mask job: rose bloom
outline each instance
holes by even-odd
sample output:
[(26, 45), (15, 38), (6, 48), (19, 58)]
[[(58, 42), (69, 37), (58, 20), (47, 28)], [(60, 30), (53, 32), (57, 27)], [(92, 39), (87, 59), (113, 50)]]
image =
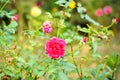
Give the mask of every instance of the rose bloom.
[(88, 39), (87, 37), (83, 37), (81, 41), (82, 43), (86, 43)]
[(111, 14), (112, 10), (111, 6), (105, 6), (103, 10), (106, 15), (107, 15)]
[(103, 15), (103, 10), (102, 9), (98, 9), (95, 11), (95, 15), (99, 17)]
[(42, 28), (43, 32), (48, 33), (52, 32), (52, 26), (50, 21), (46, 21), (45, 23), (44, 21)]
[(46, 52), (46, 53), (50, 58), (55, 59), (60, 58), (64, 56), (64, 52), (65, 50), (66, 44), (65, 40), (55, 37), (52, 38), (48, 41), (47, 42), (45, 46)]
[(18, 19), (18, 14), (14, 14), (14, 16), (12, 18), (13, 21), (17, 21)]

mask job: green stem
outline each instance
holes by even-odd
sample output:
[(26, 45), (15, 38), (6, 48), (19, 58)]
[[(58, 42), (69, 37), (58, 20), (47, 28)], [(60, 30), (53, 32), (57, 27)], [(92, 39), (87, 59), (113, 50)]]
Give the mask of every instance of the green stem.
[(105, 27), (108, 29), (111, 28), (114, 24), (114, 22), (112, 22), (109, 26)]
[(57, 29), (58, 27), (57, 32), (57, 38), (59, 36), (59, 32), (60, 26), (58, 21), (57, 24)]
[(82, 78), (80, 75), (76, 62), (73, 54), (73, 48), (71, 44), (71, 52), (74, 65), (75, 63), (77, 73), (79, 77), (80, 79), (81, 77), (81, 80), (82, 80)]
[(0, 7), (2, 7), (2, 3), (3, 1), (4, 0), (0, 1)]
[(87, 24), (88, 28), (92, 31), (97, 34), (100, 34), (97, 32), (98, 31), (92, 28), (91, 27), (91, 26)]
[[(115, 69), (117, 65), (119, 57), (118, 59), (118, 55), (117, 55), (115, 64), (114, 64), (113, 68)], [(115, 72), (113, 72), (112, 75), (113, 78), (115, 73)]]
[(57, 38), (59, 35), (59, 26), (57, 32)]
[(81, 80), (83, 79), (83, 74), (82, 69), (82, 65), (80, 64), (81, 76)]
[(0, 14), (1, 12), (8, 3), (10, 1), (8, 0), (2, 7), (0, 10)]

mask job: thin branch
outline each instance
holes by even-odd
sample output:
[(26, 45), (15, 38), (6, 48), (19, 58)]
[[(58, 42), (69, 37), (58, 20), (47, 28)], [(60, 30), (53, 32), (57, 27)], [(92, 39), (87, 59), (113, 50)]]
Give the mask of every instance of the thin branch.
[(73, 48), (71, 44), (71, 52), (74, 65), (75, 63), (77, 73), (79, 77), (80, 79), (81, 77), (81, 80), (82, 80), (82, 78), (80, 75), (76, 62), (73, 54)]

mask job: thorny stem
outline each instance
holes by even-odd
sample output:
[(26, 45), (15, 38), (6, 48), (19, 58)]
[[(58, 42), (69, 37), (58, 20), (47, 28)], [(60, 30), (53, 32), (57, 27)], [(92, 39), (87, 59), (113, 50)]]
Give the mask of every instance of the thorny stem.
[(75, 61), (75, 59), (73, 55), (73, 48), (71, 44), (71, 52), (74, 65), (75, 63), (77, 73), (80, 79), (81, 78), (81, 80), (82, 80), (82, 77), (80, 75), (77, 65)]

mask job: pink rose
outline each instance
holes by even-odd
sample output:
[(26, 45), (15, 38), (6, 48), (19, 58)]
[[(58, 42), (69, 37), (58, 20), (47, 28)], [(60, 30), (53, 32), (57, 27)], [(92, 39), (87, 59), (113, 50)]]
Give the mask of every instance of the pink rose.
[(111, 6), (105, 6), (103, 10), (106, 15), (107, 15), (111, 14), (112, 10)]
[(103, 10), (99, 8), (99, 10), (98, 8), (95, 12), (95, 15), (99, 17), (103, 15)]
[(63, 57), (64, 55), (65, 48), (66, 44), (65, 40), (55, 37), (52, 38), (48, 41), (47, 42), (45, 46), (46, 52), (47, 55), (51, 58), (55, 59)]
[(43, 27), (42, 28), (43, 32), (48, 33), (52, 32), (52, 26), (50, 21), (47, 21), (43, 23)]
[(13, 21), (17, 21), (18, 19), (18, 14), (14, 14), (14, 16), (12, 18)]

